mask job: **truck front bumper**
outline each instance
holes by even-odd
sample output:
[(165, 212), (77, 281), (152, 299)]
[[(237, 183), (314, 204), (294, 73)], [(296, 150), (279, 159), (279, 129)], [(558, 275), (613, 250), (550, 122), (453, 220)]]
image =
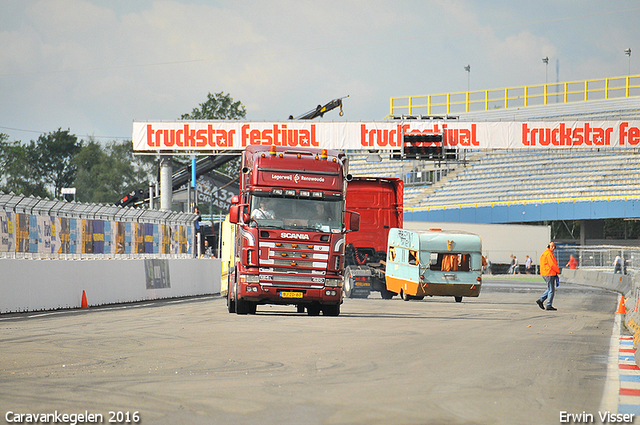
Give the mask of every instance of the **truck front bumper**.
[(248, 285), (241, 289), (237, 297), (259, 304), (270, 304), (295, 305), (316, 303), (325, 304), (338, 304), (342, 302), (342, 288), (338, 287), (306, 288), (297, 287), (295, 288), (286, 288), (274, 286)]

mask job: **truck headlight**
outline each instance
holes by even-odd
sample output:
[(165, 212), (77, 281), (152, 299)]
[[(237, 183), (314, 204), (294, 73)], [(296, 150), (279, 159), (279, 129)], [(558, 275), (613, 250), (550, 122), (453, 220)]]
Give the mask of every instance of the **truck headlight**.
[(246, 283), (259, 283), (260, 279), (259, 275), (241, 275), (240, 277), (240, 281)]
[(334, 279), (329, 278), (325, 279), (325, 286), (328, 287), (341, 287), (342, 285), (342, 279)]

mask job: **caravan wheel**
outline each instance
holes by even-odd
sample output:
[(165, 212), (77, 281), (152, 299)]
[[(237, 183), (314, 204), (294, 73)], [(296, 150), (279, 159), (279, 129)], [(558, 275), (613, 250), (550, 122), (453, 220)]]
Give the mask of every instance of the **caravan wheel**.
[(412, 297), (404, 292), (405, 291), (401, 289), (400, 294), (401, 298), (405, 301), (408, 301), (412, 299)]

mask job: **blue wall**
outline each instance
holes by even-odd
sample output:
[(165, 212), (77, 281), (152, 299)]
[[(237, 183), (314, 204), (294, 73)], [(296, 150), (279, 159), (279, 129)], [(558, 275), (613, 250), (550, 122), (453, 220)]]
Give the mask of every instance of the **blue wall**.
[(604, 200), (580, 202), (564, 202), (534, 203), (506, 205), (484, 206), (465, 208), (454, 208), (440, 209), (436, 208), (412, 211), (404, 210), (404, 221), (451, 222), (478, 223), (513, 223), (547, 221), (617, 218), (635, 218), (640, 217), (640, 200), (634, 199), (632, 200)]

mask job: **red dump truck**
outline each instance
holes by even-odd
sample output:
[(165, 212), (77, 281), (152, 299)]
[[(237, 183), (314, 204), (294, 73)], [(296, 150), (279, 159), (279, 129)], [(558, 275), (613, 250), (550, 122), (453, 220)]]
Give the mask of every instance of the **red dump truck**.
[(351, 232), (346, 235), (344, 292), (346, 298), (354, 297), (365, 298), (373, 291), (379, 291), (383, 299), (390, 299), (395, 295), (387, 290), (385, 280), (385, 271), (388, 233), (391, 228), (403, 228), (403, 181), (397, 178), (375, 177), (354, 177), (348, 184), (346, 200), (346, 206), (347, 210), (359, 213), (361, 218), (360, 229), (356, 232)]
[(296, 305), (298, 312), (307, 311), (308, 315), (339, 315), (343, 296), (342, 289), (344, 270), (345, 236), (349, 230), (358, 231), (360, 219), (357, 213), (345, 211), (346, 184), (349, 179), (347, 158), (343, 152), (324, 149), (257, 146), (248, 146), (243, 153), (239, 196), (232, 199), (229, 220), (233, 226), (233, 232), (226, 232), (235, 240), (223, 242), (232, 251), (228, 274), (227, 306), (230, 313), (254, 314), (258, 305), (267, 304)]

